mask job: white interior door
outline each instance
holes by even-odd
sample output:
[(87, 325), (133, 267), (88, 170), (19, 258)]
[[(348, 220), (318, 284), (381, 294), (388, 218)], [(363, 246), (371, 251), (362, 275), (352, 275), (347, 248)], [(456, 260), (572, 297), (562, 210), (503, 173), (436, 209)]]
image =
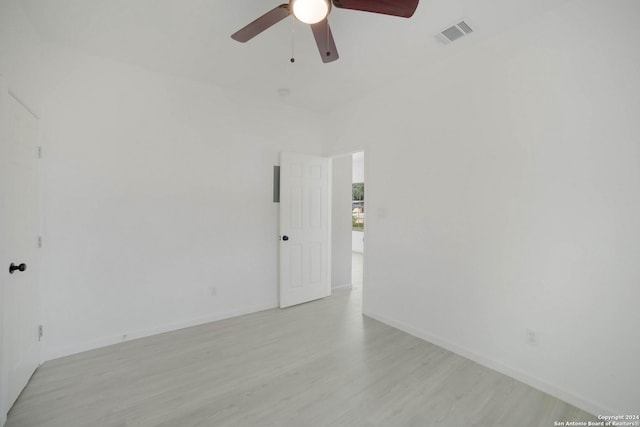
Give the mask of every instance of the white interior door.
[(2, 309), (3, 315), (3, 338), (2, 349), (5, 365), (6, 384), (4, 405), (6, 410), (11, 407), (39, 364), (40, 357), (39, 330), (38, 258), (38, 240), (39, 220), (37, 146), (38, 134), (36, 117), (12, 96), (2, 93), (6, 101), (5, 117), (2, 124), (5, 125), (3, 158), (0, 162), (3, 169), (2, 179), (5, 180), (2, 187), (3, 207), (3, 228), (6, 239), (3, 243), (3, 256), (1, 268), (3, 291)]
[(279, 303), (281, 308), (325, 297), (330, 295), (330, 201), (329, 196), (330, 174), (329, 159), (320, 157), (282, 152), (280, 161), (280, 254)]

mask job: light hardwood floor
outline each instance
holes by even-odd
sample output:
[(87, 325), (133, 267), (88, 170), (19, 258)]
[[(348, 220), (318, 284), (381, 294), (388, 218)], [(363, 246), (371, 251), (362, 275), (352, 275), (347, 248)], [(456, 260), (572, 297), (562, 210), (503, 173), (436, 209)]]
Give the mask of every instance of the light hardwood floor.
[(517, 381), (414, 337), (361, 315), (361, 286), (354, 286), (354, 291), (340, 291), (328, 298), (282, 310), (275, 309), (124, 343), (48, 362), (39, 369), (9, 414), (7, 427), (234, 426), (510, 426), (553, 426), (555, 421), (589, 421), (594, 417)]

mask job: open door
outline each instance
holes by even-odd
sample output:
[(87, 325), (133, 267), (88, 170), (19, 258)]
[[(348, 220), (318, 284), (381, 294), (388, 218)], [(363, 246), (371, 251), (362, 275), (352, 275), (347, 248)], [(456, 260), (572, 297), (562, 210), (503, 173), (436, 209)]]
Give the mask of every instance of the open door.
[(329, 197), (330, 173), (329, 159), (320, 157), (282, 152), (280, 160), (280, 230), (279, 252), (280, 258), (279, 293), (279, 304), (281, 308), (325, 297), (330, 295), (330, 201)]
[(39, 325), (38, 262), (38, 241), (39, 219), (37, 151), (38, 129), (37, 118), (14, 97), (3, 90), (2, 96), (5, 108), (2, 124), (5, 128), (3, 133), (2, 148), (3, 155), (0, 161), (3, 182), (0, 194), (2, 198), (4, 216), (2, 225), (4, 237), (2, 244), (0, 272), (2, 276), (3, 294), (2, 306), (3, 324), (3, 341), (0, 346), (5, 365), (2, 376), (4, 403), (4, 410), (9, 410), (40, 363)]

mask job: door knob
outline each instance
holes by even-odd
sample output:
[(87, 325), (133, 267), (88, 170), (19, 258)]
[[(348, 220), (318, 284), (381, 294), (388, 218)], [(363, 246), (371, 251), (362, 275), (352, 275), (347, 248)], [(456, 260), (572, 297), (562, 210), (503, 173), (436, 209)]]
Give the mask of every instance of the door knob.
[(21, 272), (23, 272), (25, 271), (27, 266), (26, 265), (25, 263), (22, 263), (17, 266), (12, 263), (11, 262), (9, 269), (9, 273), (12, 274), (17, 270)]
[(286, 235), (283, 235), (282, 238), (283, 241), (288, 241), (289, 239), (290, 238)]

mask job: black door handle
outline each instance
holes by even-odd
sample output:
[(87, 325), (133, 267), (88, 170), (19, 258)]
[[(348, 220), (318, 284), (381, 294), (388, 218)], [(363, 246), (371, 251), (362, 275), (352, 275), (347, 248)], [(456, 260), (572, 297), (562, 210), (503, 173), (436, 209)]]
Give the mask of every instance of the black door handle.
[(9, 273), (12, 274), (17, 270), (21, 272), (23, 272), (25, 271), (27, 266), (26, 265), (25, 263), (22, 263), (17, 266), (12, 263), (11, 262), (9, 269)]
[(286, 235), (283, 235), (282, 238), (283, 241), (288, 241), (289, 239), (290, 238)]

